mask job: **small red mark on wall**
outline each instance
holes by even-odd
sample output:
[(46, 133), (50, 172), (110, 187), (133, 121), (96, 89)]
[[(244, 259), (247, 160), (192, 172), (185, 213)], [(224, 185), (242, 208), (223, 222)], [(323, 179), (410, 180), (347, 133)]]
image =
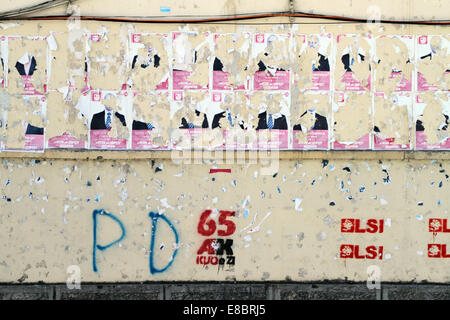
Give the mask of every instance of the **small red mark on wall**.
[(231, 169), (210, 169), (210, 173), (209, 171), (210, 174), (221, 172), (227, 173), (231, 173)]

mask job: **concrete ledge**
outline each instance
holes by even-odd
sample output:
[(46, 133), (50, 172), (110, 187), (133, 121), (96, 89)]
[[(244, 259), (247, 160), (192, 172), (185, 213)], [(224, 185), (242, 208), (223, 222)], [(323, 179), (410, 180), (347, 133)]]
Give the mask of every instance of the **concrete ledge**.
[(375, 159), (388, 160), (450, 160), (450, 151), (372, 151), (368, 150), (352, 151), (336, 151), (332, 150), (328, 151), (271, 151), (264, 150), (254, 151), (245, 150), (239, 151), (204, 151), (200, 150), (170, 151), (135, 151), (131, 150), (115, 151), (73, 150), (59, 149), (57, 150), (47, 150), (44, 152), (1, 152), (0, 157), (5, 159), (12, 158), (55, 159), (80, 160), (135, 160), (158, 159), (170, 159), (189, 160), (194, 159), (213, 160), (254, 159), (270, 159), (293, 160), (322, 159), (361, 160), (371, 160)]
[(368, 289), (365, 283), (241, 283), (217, 283), (161, 283), (141, 284), (137, 283), (121, 284), (82, 284), (80, 289), (69, 290), (65, 284), (44, 284), (0, 285), (0, 300), (6, 300), (131, 300), (412, 300), (450, 300), (450, 284), (382, 284), (380, 289)]

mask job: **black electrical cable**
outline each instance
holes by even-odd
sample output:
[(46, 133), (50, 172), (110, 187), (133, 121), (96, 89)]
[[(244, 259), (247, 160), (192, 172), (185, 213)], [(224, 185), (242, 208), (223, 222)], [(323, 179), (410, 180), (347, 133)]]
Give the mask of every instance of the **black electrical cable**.
[[(149, 19), (149, 17), (128, 17), (114, 16), (104, 17), (92, 16), (70, 16), (66, 15), (62, 16), (44, 16), (22, 17), (15, 17), (13, 18), (0, 16), (0, 20), (64, 20), (72, 18), (87, 21), (125, 22), (142, 23), (193, 23), (191, 24), (204, 23), (235, 22), (236, 21), (260, 19), (264, 18), (283, 17), (305, 18), (316, 19), (330, 20), (342, 22), (359, 23), (370, 23), (372, 20), (339, 16), (326, 15), (320, 14), (313, 14), (301, 12), (277, 12), (275, 13), (241, 14), (230, 16), (223, 15), (199, 19), (172, 19), (175, 17), (165, 18), (157, 17)], [(381, 20), (372, 22), (376, 23), (399, 24), (432, 25), (446, 25), (450, 24), (450, 20), (419, 20), (415, 21), (399, 20)], [(303, 23), (295, 23), (299, 25)]]

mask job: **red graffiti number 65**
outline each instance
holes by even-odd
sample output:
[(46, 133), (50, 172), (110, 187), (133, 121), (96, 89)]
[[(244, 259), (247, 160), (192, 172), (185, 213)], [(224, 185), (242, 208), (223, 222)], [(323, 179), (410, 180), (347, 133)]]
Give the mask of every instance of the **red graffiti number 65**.
[[(216, 223), (213, 219), (208, 219), (212, 212), (212, 210), (206, 210), (201, 214), (198, 226), (198, 233), (204, 236), (209, 236), (213, 235), (217, 228)], [(236, 229), (236, 225), (233, 221), (227, 220), (228, 217), (235, 216), (235, 211), (226, 211), (220, 210), (219, 215), (218, 224), (226, 226), (226, 230), (218, 230), (218, 236), (228, 236), (234, 233)]]

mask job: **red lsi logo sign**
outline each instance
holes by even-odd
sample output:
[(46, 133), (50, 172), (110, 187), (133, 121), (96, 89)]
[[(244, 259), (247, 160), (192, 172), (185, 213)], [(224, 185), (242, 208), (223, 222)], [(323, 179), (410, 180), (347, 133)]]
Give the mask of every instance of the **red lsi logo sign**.
[(450, 231), (450, 230), (447, 226), (447, 219), (442, 219), (432, 218), (430, 219), (429, 220), (429, 232), (437, 233), (438, 232), (449, 233)]
[(361, 219), (350, 219), (346, 218), (341, 220), (341, 232), (346, 233), (383, 233), (384, 229), (384, 220), (382, 219), (376, 220), (378, 219), (367, 219), (366, 225), (362, 226)]
[(447, 254), (446, 245), (447, 244), (428, 244), (428, 257), (433, 258), (450, 258), (450, 254)]
[(358, 245), (343, 244), (340, 248), (340, 258), (361, 259), (376, 259), (377, 257), (381, 260), (383, 256), (383, 246), (376, 246), (372, 245), (365, 247), (367, 248), (362, 248)]

